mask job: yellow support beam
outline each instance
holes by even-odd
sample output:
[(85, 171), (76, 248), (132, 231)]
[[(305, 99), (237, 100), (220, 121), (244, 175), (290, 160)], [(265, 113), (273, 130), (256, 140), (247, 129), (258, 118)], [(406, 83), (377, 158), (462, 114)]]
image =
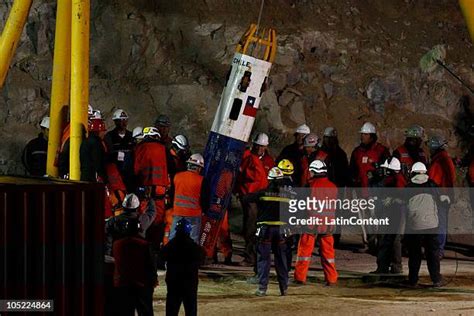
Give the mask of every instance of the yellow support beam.
[(50, 125), (48, 141), (47, 168), (47, 173), (49, 176), (58, 177), (58, 169), (54, 164), (58, 149), (60, 145), (62, 129), (64, 125), (64, 108), (69, 104), (69, 100), (71, 73), (71, 20), (72, 0), (57, 0), (57, 6), (55, 40), (54, 50), (53, 71), (50, 111)]
[(15, 0), (4, 28), (0, 40), (0, 88), (3, 87), (10, 65), (12, 59), (19, 41), (32, 4), (32, 0)]
[(474, 42), (474, 0), (460, 0), (459, 3), (462, 11), (464, 15), (466, 21), (467, 27), (470, 33), (472, 41)]
[(71, 45), (71, 85), (70, 120), (71, 124), (70, 147), (70, 180), (80, 180), (80, 160), (79, 153), (83, 135), (87, 129), (87, 113), (89, 94), (89, 42), (90, 20), (90, 0), (72, 0), (72, 22)]

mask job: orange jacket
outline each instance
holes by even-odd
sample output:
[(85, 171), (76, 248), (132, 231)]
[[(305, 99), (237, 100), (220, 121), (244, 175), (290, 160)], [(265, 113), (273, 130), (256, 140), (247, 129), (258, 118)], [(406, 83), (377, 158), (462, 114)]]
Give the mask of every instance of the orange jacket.
[(334, 218), (335, 214), (335, 208), (333, 207), (336, 199), (338, 198), (338, 190), (335, 184), (326, 177), (318, 177), (309, 179), (309, 184), (311, 188), (311, 196), (315, 198), (319, 201), (323, 201), (327, 200), (329, 201), (334, 200), (322, 210), (316, 210), (316, 212), (310, 210), (310, 214), (322, 220), (322, 224), (318, 225), (317, 229), (318, 233), (322, 234), (326, 233), (330, 233), (334, 227), (328, 226), (326, 225), (326, 221)]
[(430, 167), (428, 171), (429, 178), (434, 182), (435, 182), (438, 187), (443, 188), (447, 188), (454, 187), (456, 177), (456, 173), (454, 164), (452, 160), (446, 150), (441, 150), (433, 156)]
[(241, 165), (239, 171), (240, 171), (237, 179), (236, 192), (242, 195), (245, 195), (250, 193), (254, 193), (260, 190), (264, 189), (268, 186), (267, 173), (265, 172), (265, 168), (262, 162), (257, 155), (253, 154), (247, 149), (244, 153)]
[(201, 192), (203, 177), (195, 172), (189, 171), (185, 171), (175, 174), (174, 181), (175, 191), (173, 209), (173, 215), (180, 216), (192, 216), (194, 217), (201, 216), (202, 211), (200, 201), (201, 203)]
[(166, 149), (164, 145), (156, 141), (149, 141), (145, 140), (136, 146), (135, 151), (134, 171), (138, 178), (138, 185), (153, 186), (151, 185), (166, 187), (170, 186), (167, 167), (167, 160)]

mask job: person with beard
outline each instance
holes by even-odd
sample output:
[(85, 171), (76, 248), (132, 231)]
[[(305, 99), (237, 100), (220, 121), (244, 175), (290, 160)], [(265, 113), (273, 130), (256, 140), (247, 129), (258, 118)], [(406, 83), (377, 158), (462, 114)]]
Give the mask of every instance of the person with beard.
[(402, 174), (408, 179), (409, 175), (412, 165), (417, 162), (421, 162), (426, 165), (428, 162), (427, 156), (424, 151), (421, 147), (424, 134), (424, 130), (421, 126), (417, 125), (413, 125), (405, 131), (405, 143), (393, 151), (393, 156), (400, 160), (402, 170)]

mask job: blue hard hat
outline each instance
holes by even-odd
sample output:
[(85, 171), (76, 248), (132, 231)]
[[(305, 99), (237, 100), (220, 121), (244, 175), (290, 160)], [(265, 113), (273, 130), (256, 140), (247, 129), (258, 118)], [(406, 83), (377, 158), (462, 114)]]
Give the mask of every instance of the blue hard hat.
[(191, 233), (192, 227), (190, 223), (187, 219), (183, 218), (177, 222), (175, 229), (176, 233), (184, 233), (188, 235)]

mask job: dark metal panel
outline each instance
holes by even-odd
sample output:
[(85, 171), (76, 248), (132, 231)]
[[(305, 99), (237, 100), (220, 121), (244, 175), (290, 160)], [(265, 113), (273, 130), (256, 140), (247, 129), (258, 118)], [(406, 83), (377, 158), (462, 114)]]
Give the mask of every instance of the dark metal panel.
[(55, 315), (103, 315), (103, 278), (104, 200), (105, 194), (103, 185), (78, 182), (50, 181), (42, 179), (26, 178), (0, 177), (0, 297), (16, 299), (54, 299)]

